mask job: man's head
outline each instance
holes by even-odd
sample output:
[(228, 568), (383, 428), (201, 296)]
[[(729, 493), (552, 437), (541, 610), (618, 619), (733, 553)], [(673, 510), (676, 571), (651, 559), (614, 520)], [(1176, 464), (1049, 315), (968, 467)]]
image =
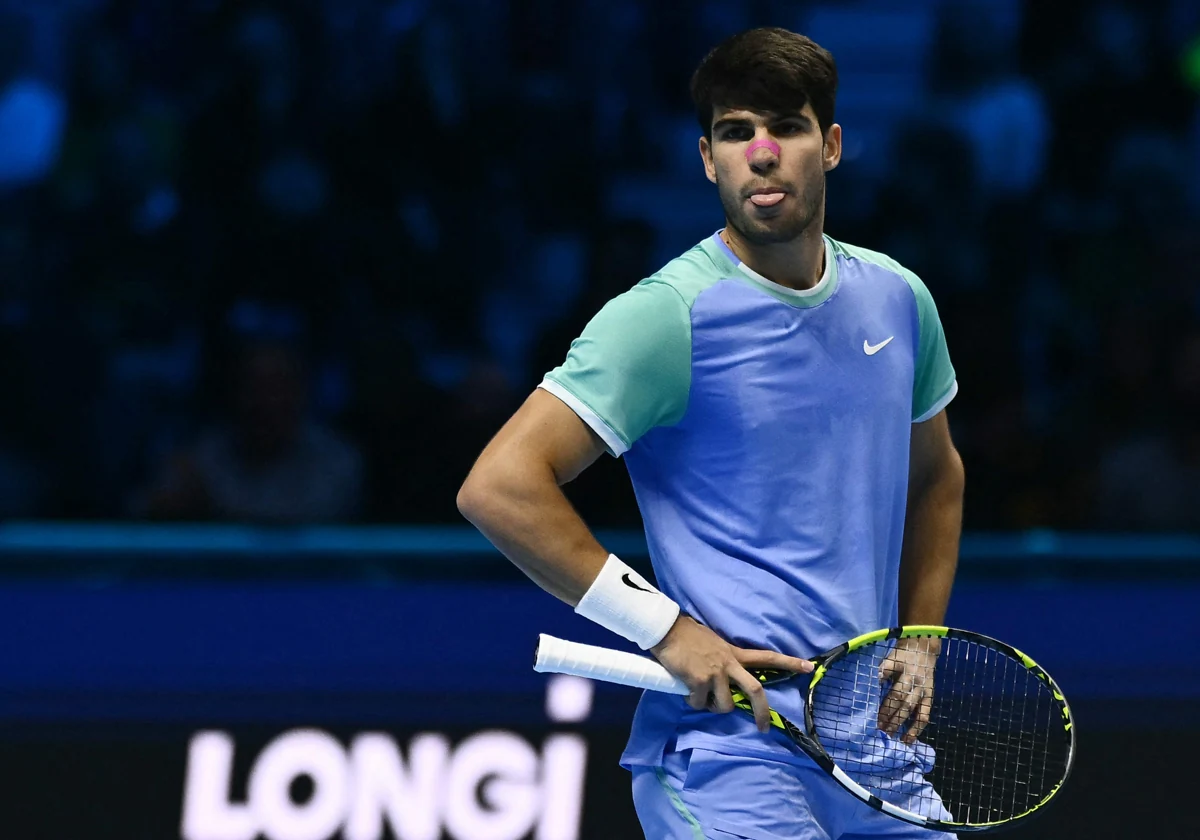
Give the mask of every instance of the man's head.
[(833, 121), (837, 82), (836, 66), (831, 54), (806, 37), (778, 28), (759, 28), (738, 34), (721, 43), (706, 56), (693, 76), (691, 90), (703, 136), (699, 145), (708, 178), (717, 185), (728, 222), (746, 240), (757, 245), (792, 241), (823, 215), (825, 173), (836, 166), (841, 156), (841, 130)]

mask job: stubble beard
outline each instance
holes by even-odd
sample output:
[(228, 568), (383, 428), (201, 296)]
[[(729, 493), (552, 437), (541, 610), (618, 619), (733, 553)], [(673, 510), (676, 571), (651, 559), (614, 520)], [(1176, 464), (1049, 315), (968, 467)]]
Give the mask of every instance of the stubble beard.
[(797, 196), (797, 206), (788, 216), (760, 221), (752, 217), (746, 209), (740, 192), (728, 189), (719, 176), (717, 183), (720, 200), (729, 226), (733, 228), (742, 240), (750, 244), (761, 246), (787, 243), (800, 237), (818, 217), (824, 202), (825, 188), (825, 176), (823, 171), (819, 177), (808, 182), (802, 192)]

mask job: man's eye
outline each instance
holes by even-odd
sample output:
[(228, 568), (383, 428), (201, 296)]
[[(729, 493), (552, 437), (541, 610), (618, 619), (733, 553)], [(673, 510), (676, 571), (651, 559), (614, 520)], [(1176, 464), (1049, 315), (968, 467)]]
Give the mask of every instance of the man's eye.
[(742, 141), (750, 139), (752, 132), (744, 128), (733, 128), (728, 130), (723, 134), (723, 139), (731, 141)]
[(791, 136), (799, 133), (802, 131), (802, 127), (797, 123), (786, 123), (778, 126), (774, 129), (774, 133), (786, 136)]

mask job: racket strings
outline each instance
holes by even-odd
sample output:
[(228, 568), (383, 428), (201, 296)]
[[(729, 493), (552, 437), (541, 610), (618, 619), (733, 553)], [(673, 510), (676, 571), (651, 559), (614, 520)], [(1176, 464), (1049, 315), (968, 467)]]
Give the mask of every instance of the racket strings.
[[(924, 655), (888, 640), (861, 647), (832, 663), (814, 690), (812, 714), (815, 734), (831, 757), (852, 779), (881, 799), (923, 817), (970, 824), (997, 822), (1025, 813), (1044, 801), (1066, 772), (1068, 750), (1060, 710), (1047, 683), (1006, 653), (970, 639), (944, 638), (936, 655)], [(890, 737), (879, 730), (880, 718), (913, 695), (910, 687), (923, 686), (932, 690), (926, 727), (912, 746), (901, 740), (913, 720)], [(889, 674), (899, 669), (896, 680), (882, 679), (885, 667)]]

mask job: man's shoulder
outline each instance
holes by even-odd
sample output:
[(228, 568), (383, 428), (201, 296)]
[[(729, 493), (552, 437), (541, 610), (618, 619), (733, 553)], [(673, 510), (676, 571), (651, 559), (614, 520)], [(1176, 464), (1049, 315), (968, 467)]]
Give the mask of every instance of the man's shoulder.
[(916, 273), (885, 253), (860, 246), (850, 244), (827, 237), (836, 255), (848, 261), (857, 261), (879, 271), (892, 275), (905, 282), (914, 296), (920, 301), (929, 298), (930, 293), (926, 285)]
[(656, 272), (640, 282), (634, 289), (654, 290), (661, 294), (675, 293), (689, 309), (701, 292), (730, 275), (731, 267), (723, 265), (706, 240), (696, 245), (664, 265)]
[(847, 260), (857, 260), (899, 275), (907, 279), (916, 277), (915, 273), (890, 256), (882, 252), (864, 247), (836, 240), (831, 237), (827, 237), (835, 254)]

